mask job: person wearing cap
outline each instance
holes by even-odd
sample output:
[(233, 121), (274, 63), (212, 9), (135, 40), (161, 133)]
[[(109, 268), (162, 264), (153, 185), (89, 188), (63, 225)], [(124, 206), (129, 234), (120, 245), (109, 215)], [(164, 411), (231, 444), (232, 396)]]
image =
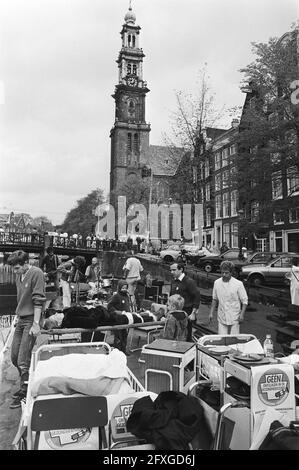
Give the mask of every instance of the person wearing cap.
[[(132, 305), (130, 297), (128, 293), (128, 284), (126, 280), (119, 280), (116, 294), (114, 294), (108, 303), (107, 307), (108, 311), (112, 316), (116, 314), (121, 314), (124, 312), (132, 312)], [(121, 350), (122, 352), (126, 353), (127, 342), (128, 332), (126, 328), (121, 330), (115, 330), (114, 333), (115, 339), (114, 343), (114, 347)]]

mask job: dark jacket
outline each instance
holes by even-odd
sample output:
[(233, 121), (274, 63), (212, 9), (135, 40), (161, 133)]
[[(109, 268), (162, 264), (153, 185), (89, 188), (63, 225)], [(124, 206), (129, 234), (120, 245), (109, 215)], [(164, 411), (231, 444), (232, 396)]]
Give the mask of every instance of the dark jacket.
[(164, 330), (161, 336), (165, 339), (173, 340), (178, 341), (187, 341), (188, 335), (188, 317), (186, 312), (182, 311), (173, 311), (168, 313), (165, 324)]
[(118, 314), (122, 312), (123, 311), (130, 312), (132, 311), (130, 298), (128, 294), (126, 293), (127, 294), (120, 293), (121, 289), (123, 285), (127, 285), (127, 282), (124, 280), (120, 280), (118, 284), (118, 292), (112, 296), (112, 297), (108, 303), (107, 308), (109, 313), (114, 314)]
[(194, 280), (185, 275), (182, 281), (174, 280), (171, 285), (171, 295), (177, 294), (181, 295), (184, 299), (184, 311), (189, 315), (193, 308), (198, 308), (200, 304), (200, 291), (196, 284)]
[[(116, 324), (120, 324), (127, 323), (127, 317), (121, 313), (124, 311), (129, 312), (132, 312), (130, 297), (127, 293), (121, 293), (121, 289), (123, 285), (127, 285), (127, 281), (121, 279), (118, 283), (118, 292), (113, 295), (107, 306), (108, 312), (116, 323)], [(114, 346), (120, 350), (125, 353), (126, 352), (128, 331), (126, 330), (114, 330)]]
[(134, 403), (132, 411), (127, 422), (127, 430), (140, 438), (146, 439), (147, 442), (154, 444), (157, 450), (189, 450), (188, 444), (197, 436), (198, 438), (197, 445), (202, 449), (206, 450), (210, 449), (212, 437), (207, 424), (202, 407), (198, 399), (176, 391), (165, 391), (160, 393), (153, 403), (149, 395), (139, 399)]

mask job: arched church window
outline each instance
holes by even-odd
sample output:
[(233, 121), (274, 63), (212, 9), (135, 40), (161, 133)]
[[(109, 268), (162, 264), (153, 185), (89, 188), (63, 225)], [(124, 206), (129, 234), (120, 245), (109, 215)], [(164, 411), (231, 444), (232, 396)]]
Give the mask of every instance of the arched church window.
[(128, 151), (131, 152), (132, 150), (132, 134), (130, 133), (128, 133), (128, 139), (127, 143)]
[(135, 64), (133, 64), (133, 73), (132, 71), (133, 75), (137, 75), (137, 65)]
[(135, 47), (135, 37), (133, 34), (132, 39), (132, 47)]
[(127, 74), (131, 74), (132, 70), (132, 66), (131, 63), (128, 63), (127, 66)]
[(128, 38), (128, 46), (131, 47), (131, 36), (129, 33)]
[(138, 135), (136, 132), (134, 135), (134, 151), (137, 152), (138, 152), (139, 146), (139, 140)]
[(128, 112), (130, 117), (133, 117), (135, 114), (135, 104), (133, 100), (130, 100), (128, 104)]

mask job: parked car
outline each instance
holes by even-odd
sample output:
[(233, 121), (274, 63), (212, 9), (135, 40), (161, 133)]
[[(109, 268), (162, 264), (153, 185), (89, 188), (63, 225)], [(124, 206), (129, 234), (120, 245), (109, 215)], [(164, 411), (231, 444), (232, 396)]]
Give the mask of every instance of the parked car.
[(234, 262), (235, 265), (236, 263), (241, 262), (239, 259), (239, 249), (230, 249), (224, 253), (220, 255), (210, 254), (199, 258), (196, 263), (196, 266), (203, 269), (207, 272), (211, 272), (216, 271), (220, 269), (220, 265), (223, 261), (228, 260)]
[(299, 254), (284, 253), (269, 262), (265, 265), (260, 265), (256, 264), (243, 266), (240, 273), (240, 277), (243, 281), (247, 281), (251, 284), (256, 285), (285, 285), (287, 284), (285, 276), (286, 273), (289, 272), (292, 265), (293, 258), (299, 259)]
[(248, 258), (243, 261), (239, 261), (235, 264), (236, 272), (237, 275), (240, 276), (241, 270), (243, 266), (253, 265), (251, 264), (265, 265), (279, 256), (284, 255), (294, 255), (297, 253), (281, 252), (273, 252), (266, 251), (262, 252), (254, 252), (248, 256)]
[(179, 262), (184, 261), (184, 257), (182, 253), (181, 249), (179, 245), (170, 245), (168, 248), (160, 251), (160, 258), (166, 262), (170, 262), (177, 261)]
[(213, 256), (213, 254), (208, 250), (204, 247), (200, 249), (197, 246), (196, 249), (193, 249), (189, 251), (186, 249), (184, 250), (183, 248), (182, 252), (185, 256), (186, 261), (191, 264), (196, 265), (197, 261), (201, 258), (205, 256)]

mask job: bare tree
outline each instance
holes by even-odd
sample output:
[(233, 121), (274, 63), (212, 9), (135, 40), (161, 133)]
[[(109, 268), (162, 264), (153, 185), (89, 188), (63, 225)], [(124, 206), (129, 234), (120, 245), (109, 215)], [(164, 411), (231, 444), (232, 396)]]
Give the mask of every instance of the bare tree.
[(210, 78), (207, 72), (206, 64), (200, 71), (196, 83), (196, 89), (195, 93), (182, 91), (176, 91), (175, 93), (177, 108), (172, 112), (170, 117), (171, 121), (171, 135), (163, 134), (165, 142), (171, 149), (177, 145), (192, 153), (196, 151), (198, 142), (198, 138), (206, 128), (215, 126), (222, 116), (224, 109), (217, 109), (215, 105), (215, 95), (211, 88), (210, 82)]

